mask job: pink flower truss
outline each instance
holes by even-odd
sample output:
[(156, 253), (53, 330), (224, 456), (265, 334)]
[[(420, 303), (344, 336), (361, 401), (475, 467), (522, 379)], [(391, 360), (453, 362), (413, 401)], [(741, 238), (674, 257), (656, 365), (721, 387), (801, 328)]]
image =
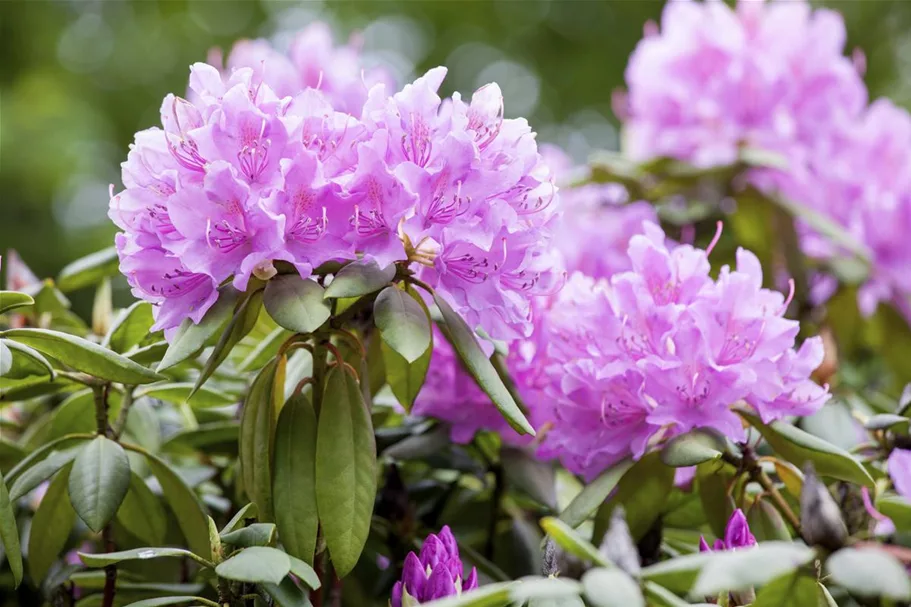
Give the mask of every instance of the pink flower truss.
[(813, 9), (803, 0), (772, 1), (740, 0), (735, 11), (720, 0), (677, 0), (666, 3), (660, 26), (642, 40), (632, 56), (625, 76), (629, 87), (627, 121), (629, 152), (637, 159), (668, 156), (705, 166), (729, 164), (737, 159), (741, 144), (779, 152), (793, 161), (799, 161), (803, 151), (840, 124), (857, 116), (866, 102), (866, 91), (856, 67), (843, 53), (846, 35), (843, 20), (835, 11)]
[(562, 275), (550, 244), (552, 228), (558, 215), (553, 177), (538, 152), (534, 134), (524, 119), (503, 119), (503, 98), (495, 83), (482, 88), (466, 104), (457, 93), (445, 102), (436, 94), (447, 70), (436, 68), (392, 96), (381, 72), (362, 73), (352, 47), (334, 49), (324, 26), (313, 26), (299, 36), (287, 57), (261, 41), (241, 42), (229, 56), (226, 71), (200, 62), (191, 67), (189, 100), (167, 95), (161, 107), (162, 127), (138, 132), (122, 172), (125, 189), (112, 196), (109, 215), (122, 231), (116, 238), (122, 269), (137, 296), (155, 304), (156, 329), (172, 329), (187, 317), (197, 323), (218, 297), (217, 287), (230, 279), (238, 290), (245, 290), (252, 275), (265, 281), (275, 274), (274, 261), (291, 263), (305, 279), (324, 261), (372, 258), (384, 266), (394, 262), (410, 263), (475, 327), (481, 326), (497, 340), (526, 336), (531, 328), (531, 297), (554, 289)]
[(478, 587), (477, 571), (474, 567), (464, 579), (464, 568), (459, 552), (458, 544), (449, 527), (445, 525), (439, 534), (430, 534), (425, 540), (419, 555), (410, 551), (405, 560), (402, 579), (394, 584), (391, 600), (392, 607), (403, 607), (403, 598), (407, 595), (420, 604), (451, 596), (459, 596)]
[(737, 252), (737, 270), (722, 267), (717, 281), (711, 278), (707, 252), (687, 245), (668, 247), (663, 231), (654, 224), (645, 224), (645, 234), (632, 237), (629, 248), (632, 269), (603, 281), (575, 273), (544, 313), (533, 360), (542, 371), (536, 376), (523, 378), (525, 399), (544, 437), (539, 452), (544, 457), (558, 457), (567, 468), (590, 479), (625, 456), (640, 457), (653, 441), (699, 427), (715, 428), (737, 441), (746, 438), (740, 419), (730, 408), (739, 403), (752, 407), (766, 422), (789, 415), (807, 415), (819, 409), (829, 397), (827, 390), (808, 379), (812, 371), (823, 361), (822, 339), (808, 338), (797, 351), (793, 347), (799, 323), (781, 317), (788, 304), (782, 294), (762, 288), (761, 266), (753, 254), (742, 249)]

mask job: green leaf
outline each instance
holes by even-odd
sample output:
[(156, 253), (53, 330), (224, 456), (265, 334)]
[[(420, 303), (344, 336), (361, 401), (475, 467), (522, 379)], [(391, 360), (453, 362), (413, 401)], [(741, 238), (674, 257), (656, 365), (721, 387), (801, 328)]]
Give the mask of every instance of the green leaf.
[(422, 305), (415, 300), (415, 296), (394, 286), (389, 286), (380, 293), (374, 304), (374, 321), (384, 341), (410, 364), (418, 360), (431, 347), (431, 335), (430, 320)]
[(645, 582), (643, 585), (644, 594), (648, 601), (649, 607), (688, 607), (690, 603), (678, 597), (668, 590), (652, 582)]
[(715, 553), (695, 553), (660, 562), (643, 568), (640, 573), (640, 577), (677, 593), (684, 594), (689, 591), (696, 579)]
[(287, 555), (279, 550), (267, 547), (250, 547), (239, 552), (229, 559), (219, 564), (216, 568), (216, 574), (220, 577), (241, 582), (279, 584), (290, 571), (290, 562)]
[(747, 520), (751, 531), (757, 540), (761, 542), (775, 540), (788, 541), (792, 540), (791, 534), (787, 525), (776, 507), (759, 496), (747, 512)]
[(44, 579), (51, 566), (57, 559), (68, 539), (76, 518), (76, 514), (71, 505), (67, 490), (68, 481), (72, 464), (68, 464), (52, 480), (39, 506), (32, 519), (29, 537), (28, 553), (29, 569), (32, 580), (39, 581)]
[(464, 593), (460, 596), (440, 599), (420, 604), (424, 607), (503, 607), (511, 603), (511, 590), (518, 584), (515, 582), (505, 582), (492, 584)]
[(106, 276), (101, 281), (96, 290), (92, 311), (91, 319), (92, 323), (92, 332), (96, 335), (106, 335), (110, 328), (113, 314), (112, 293), (110, 281)]
[(255, 347), (251, 351), (237, 367), (239, 371), (244, 372), (261, 369), (270, 359), (276, 356), (281, 345), (285, 341), (293, 335), (291, 332), (281, 327), (277, 327), (266, 337), (257, 343)]
[(239, 421), (235, 420), (226, 421), (203, 424), (194, 429), (183, 430), (172, 435), (162, 446), (162, 450), (168, 452), (178, 452), (182, 450), (205, 450), (211, 453), (224, 453), (236, 455), (238, 451), (238, 438), (240, 427)]
[(316, 496), (321, 527), (332, 560), (339, 577), (344, 577), (354, 568), (364, 547), (369, 531), (377, 485), (376, 445), (371, 418), (365, 406), (362, 393), (356, 380), (343, 368), (336, 366), (329, 371), (318, 423), (316, 458)]
[(81, 449), (75, 459), (69, 478), (69, 493), (72, 505), (79, 516), (92, 531), (99, 532), (114, 517), (130, 486), (130, 464), (125, 452), (119, 444), (103, 436), (99, 436)]
[(432, 348), (428, 349), (420, 358), (410, 365), (405, 358), (400, 355), (380, 339), (380, 346), (382, 354), (383, 364), (386, 374), (386, 381), (397, 400), (405, 410), (410, 412), (414, 402), (423, 386), (431, 360)]
[[(276, 531), (276, 525), (267, 523), (255, 523), (246, 527), (221, 535), (221, 539), (224, 543), (243, 548), (255, 546), (268, 546), (274, 544)], [(289, 509), (293, 509), (295, 506), (293, 502), (289, 502)]]
[(120, 313), (103, 340), (102, 345), (108, 347), (114, 351), (120, 353), (126, 352), (147, 338), (151, 332), (151, 328), (154, 323), (151, 303), (140, 301), (135, 303)]
[(867, 430), (890, 430), (896, 432), (908, 433), (909, 428), (909, 424), (911, 424), (910, 418), (899, 415), (885, 413), (871, 416), (864, 425)]
[[(48, 438), (53, 439), (74, 433), (94, 433), (96, 429), (96, 423), (94, 413), (94, 396), (91, 387), (71, 394), (53, 411), (48, 432)], [(110, 391), (108, 396), (110, 404), (116, 392)]]
[(911, 501), (899, 496), (893, 496), (882, 496), (876, 500), (876, 509), (892, 520), (898, 530), (903, 531), (911, 531)]
[(275, 520), (283, 546), (289, 554), (312, 564), (316, 546), (319, 521), (317, 508), (316, 485), (317, 419), (312, 405), (306, 395), (296, 393), (286, 402), (279, 416), (275, 439), (274, 460), (273, 497), (277, 504), (293, 504), (293, 507), (282, 507), (275, 510)]
[(874, 481), (862, 464), (846, 451), (823, 440), (782, 421), (776, 421), (769, 425), (763, 424), (759, 418), (749, 413), (740, 412), (741, 416), (760, 432), (775, 452), (797, 466), (802, 467), (805, 462), (812, 461), (818, 474), (874, 488)]
[(513, 585), (510, 590), (510, 599), (520, 604), (530, 600), (532, 605), (546, 604), (537, 602), (537, 600), (545, 601), (549, 604), (563, 606), (576, 605), (571, 599), (577, 599), (582, 591), (582, 587), (580, 583), (574, 580), (555, 578), (526, 578)]
[(794, 574), (789, 574), (778, 578), (765, 585), (761, 590), (757, 592), (756, 599), (750, 607), (815, 607), (817, 600), (817, 585), (816, 580), (799, 572)]
[(715, 537), (723, 537), (727, 524), (736, 507), (731, 496), (738, 472), (731, 464), (715, 461), (701, 464), (697, 466), (696, 481), (700, 499), (706, 519)]
[(142, 347), (136, 348), (127, 353), (126, 357), (139, 364), (149, 366), (160, 362), (167, 352), (169, 345), (167, 341), (161, 340)]
[(535, 456), (533, 451), (526, 448), (513, 447), (504, 445), (501, 449), (500, 456), (503, 469), (508, 483), (526, 494), (540, 504), (547, 506), (552, 510), (557, 510), (556, 481), (554, 467), (550, 462), (544, 462)]
[(839, 607), (837, 603), (828, 590), (822, 583), (817, 582), (817, 597), (818, 607)]
[(178, 475), (162, 460), (148, 452), (146, 456), (150, 469), (161, 485), (164, 497), (168, 503), (176, 518), (190, 549), (195, 553), (211, 561), (209, 545), (207, 517), (199, 500), (182, 478)]
[(15, 309), (22, 307), (30, 306), (34, 304), (34, 299), (30, 296), (24, 293), (13, 291), (0, 291), (0, 314), (5, 314)]
[(0, 376), (7, 380), (14, 379), (23, 379), (47, 374), (52, 382), (56, 378), (56, 373), (47, 359), (39, 352), (23, 344), (10, 340), (0, 339)]
[(482, 389), (491, 399), (512, 427), (521, 434), (535, 435), (535, 431), (519, 408), (490, 361), (483, 353), (472, 331), (465, 322), (442, 297), (435, 293), (434, 300), (441, 313), (443, 321), (442, 328), (468, 371)]
[(391, 264), (385, 268), (380, 268), (374, 259), (351, 262), (344, 266), (335, 276), (325, 291), (324, 298), (344, 298), (357, 297), (375, 292), (388, 284), (394, 279), (396, 270), (395, 265)]
[(157, 367), (157, 371), (161, 372), (183, 362), (193, 356), (202, 349), (209, 340), (223, 329), (232, 317), (237, 299), (239, 295), (232, 287), (221, 291), (217, 300), (207, 312), (198, 324), (194, 324), (191, 319), (187, 318), (181, 324), (176, 333), (171, 339), (166, 353)]
[(725, 437), (718, 432), (710, 429), (696, 429), (685, 434), (674, 437), (665, 445), (661, 452), (661, 459), (665, 464), (676, 468), (693, 466), (715, 460), (720, 459), (726, 448)]
[(242, 528), (245, 522), (245, 519), (255, 519), (258, 513), (255, 504), (251, 503), (248, 503), (238, 511), (219, 533), (226, 534)]
[(75, 458), (82, 448), (81, 446), (57, 452), (53, 452), (40, 462), (24, 471), (10, 487), (9, 498), (14, 503), (37, 487), (43, 482), (51, 477)]
[(583, 576), (582, 581), (586, 598), (593, 607), (645, 607), (645, 602), (638, 584), (626, 573), (618, 569), (594, 569), (589, 571)]
[(560, 519), (571, 527), (577, 527), (587, 520), (592, 514), (598, 510), (626, 473), (635, 463), (631, 460), (627, 459), (616, 464), (604, 472), (593, 481), (586, 484), (580, 492), (560, 515)]
[(68, 292), (92, 285), (107, 277), (115, 276), (119, 270), (119, 260), (115, 247), (110, 247), (81, 258), (65, 266), (56, 279), (57, 286), (61, 291)]
[(275, 602), (274, 604), (280, 607), (312, 607), (308, 594), (295, 584), (291, 578), (286, 578), (279, 584), (262, 584), (263, 589)]
[(262, 369), (253, 382), (245, 400), (241, 414), (239, 440), (239, 459), (245, 491), (250, 500), (255, 503), (262, 521), (271, 522), (273, 518), (272, 473), (272, 448), (275, 425), (275, 407), (273, 403), (273, 396), (278, 360), (273, 360)]
[(233, 349), (255, 326), (262, 307), (263, 291), (259, 290), (247, 295), (240, 304), (218, 341), (200, 373), (194, 387), (194, 392), (200, 388), (225, 360)]
[(10, 481), (18, 477), (31, 467), (38, 461), (46, 457), (50, 453), (56, 450), (62, 450), (75, 443), (81, 443), (87, 440), (85, 437), (75, 437), (65, 436), (45, 444), (38, 448), (14, 466), (6, 475), (6, 479)]
[(163, 379), (160, 375), (133, 361), (87, 340), (65, 333), (44, 329), (22, 328), (7, 330), (0, 335), (31, 347), (77, 370), (99, 378), (130, 385), (143, 384)]
[(131, 603), (124, 607), (163, 607), (173, 605), (178, 605), (186, 603), (209, 604), (207, 599), (203, 599), (199, 597), (189, 596), (172, 596), (165, 597), (146, 599)]
[(827, 581), (840, 585), (858, 597), (883, 597), (898, 601), (911, 601), (911, 578), (902, 563), (880, 548), (871, 547), (862, 549), (852, 548), (840, 549), (826, 560)]
[(22, 555), (20, 547), (19, 534), (11, 501), (6, 485), (0, 475), (0, 542), (6, 554), (13, 575), (15, 588), (21, 583), (23, 576), (23, 570)]
[(146, 560), (159, 558), (178, 557), (192, 557), (196, 555), (184, 549), (168, 547), (144, 547), (129, 550), (107, 553), (78, 553), (83, 563), (89, 567), (99, 568), (125, 561), (138, 560)]
[(317, 574), (309, 564), (291, 555), (288, 555), (291, 565), (291, 572), (310, 588), (314, 590), (319, 589), (321, 585), (320, 579)]
[(761, 586), (780, 576), (791, 572), (813, 560), (815, 553), (812, 549), (802, 544), (786, 542), (765, 542), (748, 549), (738, 551), (712, 553), (711, 557), (702, 569), (691, 592), (691, 596), (714, 596), (721, 592), (743, 590), (756, 586)]
[(575, 530), (560, 519), (553, 517), (544, 517), (540, 522), (541, 526), (550, 537), (566, 551), (582, 559), (604, 567), (612, 567), (611, 563), (590, 543), (577, 534)]
[(320, 327), (331, 315), (331, 306), (323, 300), (324, 290), (316, 281), (289, 274), (277, 276), (267, 282), (263, 299), (264, 306), (271, 317), (279, 326), (296, 333), (311, 333)]
[(633, 539), (637, 541), (643, 537), (662, 513), (673, 486), (675, 474), (675, 469), (666, 465), (661, 461), (659, 452), (653, 452), (645, 455), (630, 468), (619, 481), (615, 495), (598, 511), (596, 528), (600, 531), (594, 536), (594, 541), (598, 542), (607, 528), (613, 508), (618, 504), (623, 504), (628, 526)]
[(117, 512), (117, 520), (131, 533), (144, 542), (150, 545), (157, 545), (164, 542), (167, 530), (167, 519), (165, 511), (159, 497), (152, 493), (145, 481), (135, 472), (131, 472), (129, 489)]
[(180, 405), (189, 404), (195, 409), (222, 407), (234, 404), (238, 399), (214, 388), (203, 386), (193, 393), (194, 384), (187, 382), (165, 383), (147, 385), (137, 390), (134, 395), (137, 398), (145, 396)]

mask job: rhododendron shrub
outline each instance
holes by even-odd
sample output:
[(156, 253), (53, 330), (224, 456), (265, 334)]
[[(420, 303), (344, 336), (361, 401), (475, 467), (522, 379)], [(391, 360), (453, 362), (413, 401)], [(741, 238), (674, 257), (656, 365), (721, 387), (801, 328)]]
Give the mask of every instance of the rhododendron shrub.
[[(900, 605), (911, 601), (911, 381), (907, 251), (909, 124), (906, 113), (884, 99), (868, 105), (858, 56), (847, 58), (841, 17), (799, 1), (672, 1), (630, 57), (626, 93), (617, 96), (624, 148), (580, 163), (538, 137), (494, 82), (468, 95), (443, 96), (445, 66), (397, 84), (386, 69), (363, 66), (356, 41), (337, 46), (325, 24), (310, 24), (282, 52), (265, 40), (244, 41), (191, 67), (188, 87), (163, 98), (159, 125), (137, 132), (109, 200), (109, 218), (118, 228), (112, 247), (74, 262), (43, 281), (12, 250), (2, 257), (7, 289), (0, 292), (0, 605), (378, 606), (382, 607), (776, 605)], [(94, 291), (91, 316), (77, 314), (68, 294)], [(123, 304), (112, 293), (122, 280), (135, 299)]]

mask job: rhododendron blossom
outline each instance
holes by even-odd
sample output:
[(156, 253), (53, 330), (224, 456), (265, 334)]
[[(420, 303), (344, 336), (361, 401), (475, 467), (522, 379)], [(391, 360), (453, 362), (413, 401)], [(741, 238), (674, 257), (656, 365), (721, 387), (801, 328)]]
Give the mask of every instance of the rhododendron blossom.
[(437, 67), (396, 94), (380, 72), (362, 73), (351, 48), (333, 50), (323, 28), (305, 30), (286, 57), (261, 41), (240, 43), (228, 58), (226, 70), (200, 62), (191, 67), (189, 100), (169, 95), (161, 106), (162, 127), (139, 132), (123, 167), (124, 190), (111, 198), (110, 216), (122, 231), (116, 238), (122, 266), (135, 295), (155, 304), (156, 329), (172, 329), (187, 317), (197, 323), (218, 297), (217, 287), (230, 279), (238, 290), (245, 290), (252, 275), (265, 281), (276, 273), (274, 261), (290, 262), (305, 279), (325, 261), (370, 258), (384, 266), (398, 262), (412, 265), (420, 277), (446, 296), (472, 327), (482, 327), (497, 340), (527, 336), (531, 328), (531, 297), (554, 290), (562, 275), (550, 243), (557, 210), (555, 184), (536, 147), (535, 136), (524, 119), (503, 119), (503, 99), (497, 84), (486, 85), (466, 102), (457, 94), (444, 102), (436, 93), (447, 71)]
[(475, 568), (465, 577), (457, 543), (448, 526), (444, 526), (439, 534), (431, 534), (425, 539), (419, 555), (411, 551), (405, 559), (402, 579), (395, 584), (392, 593), (391, 607), (405, 607), (451, 596), (458, 596), (467, 591), (477, 588), (478, 582)]
[(810, 148), (845, 121), (858, 116), (866, 102), (866, 91), (856, 66), (843, 53), (846, 35), (842, 17), (831, 10), (814, 10), (803, 0), (758, 1), (740, 0), (734, 10), (720, 0), (676, 0), (665, 4), (659, 31), (648, 32), (631, 57), (626, 74), (629, 89), (626, 126), (629, 152), (637, 160), (666, 155), (702, 166), (731, 164), (738, 158), (740, 146), (747, 145), (784, 154), (791, 162), (798, 162)]
[(543, 315), (535, 362), (542, 370), (526, 400), (539, 427), (547, 427), (539, 453), (547, 457), (559, 457), (566, 468), (590, 478), (626, 456), (640, 457), (654, 441), (699, 427), (715, 428), (735, 440), (746, 439), (741, 420), (731, 408), (738, 404), (751, 407), (767, 422), (790, 415), (808, 415), (819, 409), (829, 397), (826, 389), (809, 380), (810, 373), (823, 361), (822, 339), (809, 338), (795, 351), (793, 347), (799, 324), (782, 316), (788, 303), (782, 294), (762, 288), (761, 266), (753, 254), (740, 248), (737, 254), (737, 268), (722, 267), (717, 281), (711, 278), (707, 252), (688, 245), (669, 246), (660, 227), (646, 223), (645, 234), (632, 237), (629, 248), (632, 269), (601, 281), (575, 273)]
[(757, 544), (756, 539), (751, 532), (746, 518), (741, 509), (737, 508), (726, 525), (724, 538), (715, 540), (714, 544), (710, 547), (704, 537), (700, 537), (699, 548), (700, 552), (723, 551), (731, 551), (751, 547)]

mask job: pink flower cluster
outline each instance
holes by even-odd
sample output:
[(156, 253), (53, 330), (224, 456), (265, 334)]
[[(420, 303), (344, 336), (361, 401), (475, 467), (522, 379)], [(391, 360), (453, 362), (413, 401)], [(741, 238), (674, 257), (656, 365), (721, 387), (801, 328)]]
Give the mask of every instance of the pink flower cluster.
[(782, 0), (767, 3), (760, 0), (740, 0), (734, 11), (721, 0), (675, 0), (666, 4), (659, 29), (652, 25), (630, 59), (626, 74), (629, 91), (626, 109), (629, 152), (637, 160), (667, 155), (703, 166), (730, 164), (738, 158), (740, 146), (747, 145), (781, 153), (793, 162), (799, 160), (838, 125), (859, 115), (866, 102), (866, 90), (856, 67), (843, 53), (846, 35), (842, 17), (832, 10), (813, 10), (805, 0)]
[(624, 457), (640, 457), (652, 442), (699, 427), (715, 428), (735, 440), (745, 440), (743, 426), (731, 406), (739, 404), (753, 408), (766, 422), (790, 415), (808, 415), (819, 409), (830, 395), (808, 377), (824, 358), (821, 338), (807, 339), (797, 351), (793, 347), (799, 324), (782, 316), (788, 302), (780, 293), (762, 288), (762, 269), (755, 255), (740, 248), (735, 271), (724, 265), (716, 281), (711, 278), (707, 252), (687, 245), (668, 247), (663, 231), (654, 224), (645, 224), (645, 234), (632, 237), (628, 250), (633, 269), (601, 281), (575, 273), (542, 316), (533, 361), (540, 371), (525, 388), (525, 399), (544, 438), (538, 453), (544, 457), (558, 457), (566, 468), (590, 479)]
[(112, 196), (109, 215), (123, 231), (116, 237), (122, 268), (137, 296), (156, 304), (156, 328), (171, 329), (188, 317), (197, 323), (217, 297), (216, 287), (231, 278), (235, 287), (244, 291), (251, 276), (266, 280), (275, 274), (274, 261), (291, 262), (303, 278), (327, 260), (371, 258), (384, 266), (394, 262), (414, 263), (423, 278), (445, 295), (473, 327), (481, 326), (499, 340), (526, 336), (531, 328), (531, 296), (551, 290), (559, 277), (550, 247), (552, 223), (557, 215), (556, 188), (525, 119), (503, 119), (503, 98), (496, 84), (486, 85), (466, 103), (457, 93), (444, 102), (437, 93), (447, 70), (437, 67), (392, 96), (381, 73), (361, 74), (353, 49), (333, 49), (324, 28), (304, 30), (286, 58), (262, 41), (240, 43), (227, 59), (227, 72), (199, 62), (191, 67), (189, 100), (168, 95), (161, 107), (162, 127), (139, 132), (123, 167), (124, 191)]

